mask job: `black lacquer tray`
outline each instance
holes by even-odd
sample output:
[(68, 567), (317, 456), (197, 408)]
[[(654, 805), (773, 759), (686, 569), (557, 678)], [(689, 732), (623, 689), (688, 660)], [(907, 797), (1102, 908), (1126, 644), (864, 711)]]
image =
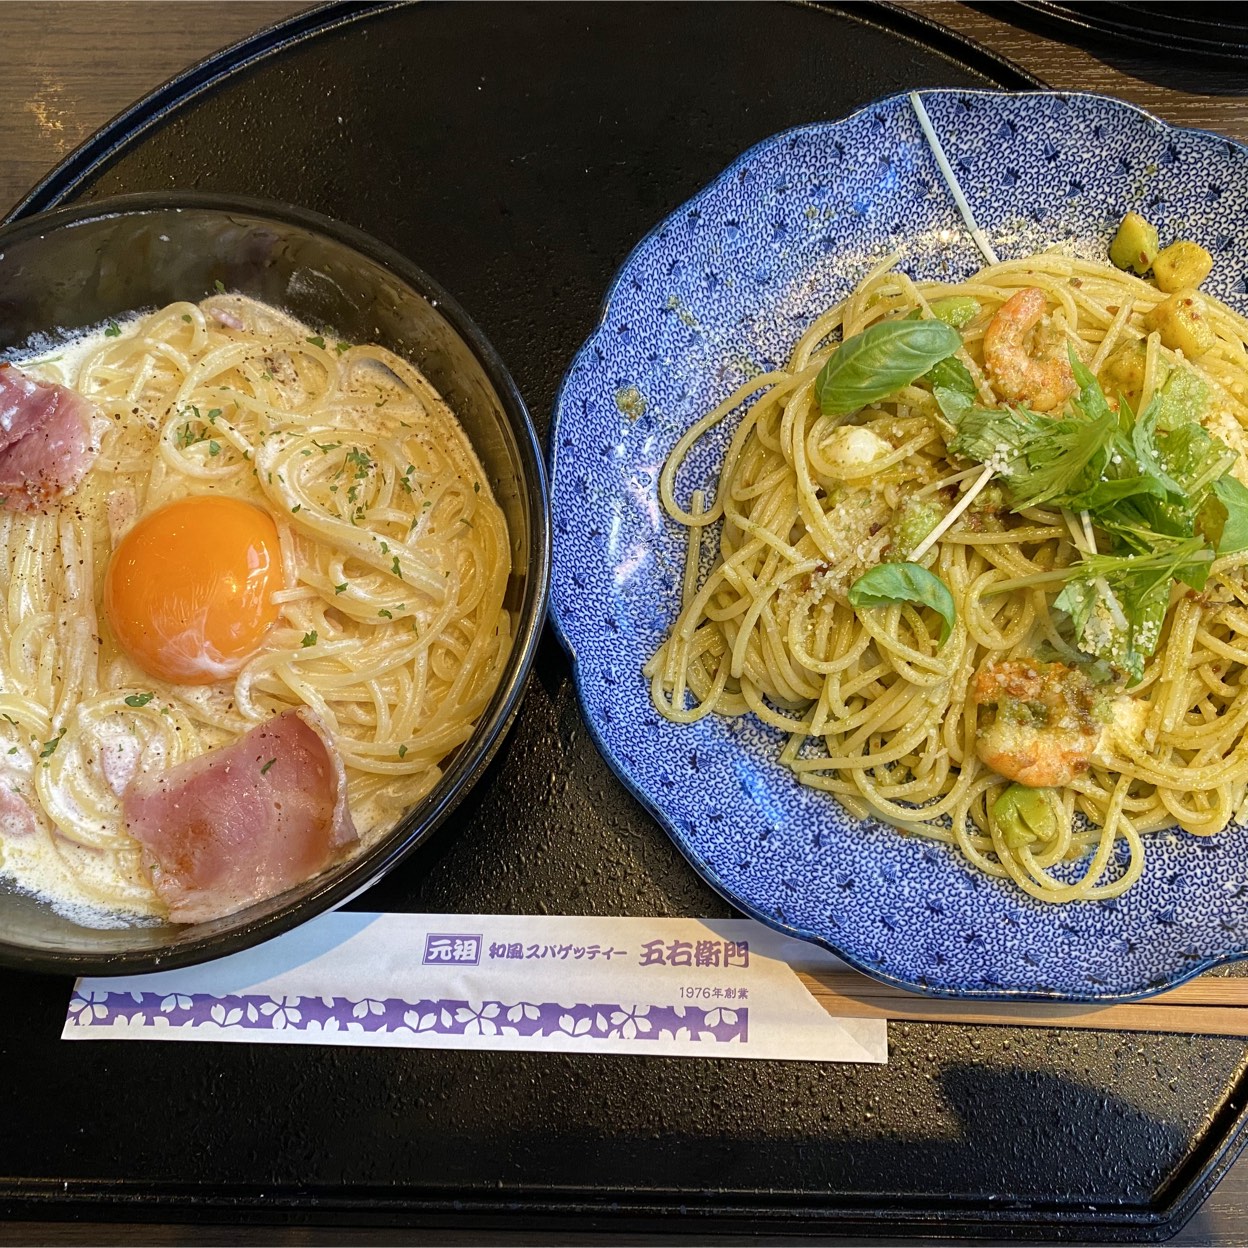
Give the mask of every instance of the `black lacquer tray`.
[[(720, 1233), (919, 1234), (1118, 1240), (1162, 1239), (1177, 1228), (1231, 1162), (1248, 1086), (1245, 1045), (1235, 1039), (893, 1024), (889, 1066), (192, 1044), (60, 1043), (69, 981), (1, 975), (0, 1216), (354, 1224)], [(912, 15), (878, 5), (423, 5), (408, 7), (330, 5), (218, 55), (127, 112), (72, 156), (19, 207), (28, 212), (74, 198), (175, 186), (239, 192), (298, 203), (355, 224), (405, 252), (454, 292), (504, 356), (542, 427), (563, 369), (594, 323), (607, 282), (636, 239), (753, 142), (795, 123), (839, 116), (876, 97), (916, 86), (1036, 86), (1021, 72)], [(719, 916), (728, 913), (600, 760), (581, 722), (564, 655), (548, 637), (519, 722), (484, 781), (436, 839), (356, 904), (365, 909)]]
[(1190, 0), (1178, 5), (1171, 0), (1138, 3), (1127, 0), (1098, 0), (1064, 3), (1057, 0), (1023, 0), (1016, 7), (1025, 11), (1025, 17), (1043, 31), (1109, 52), (1149, 58), (1172, 64), (1176, 55), (1200, 65), (1218, 65), (1242, 70), (1248, 61), (1248, 10), (1224, 0), (1205, 2)]

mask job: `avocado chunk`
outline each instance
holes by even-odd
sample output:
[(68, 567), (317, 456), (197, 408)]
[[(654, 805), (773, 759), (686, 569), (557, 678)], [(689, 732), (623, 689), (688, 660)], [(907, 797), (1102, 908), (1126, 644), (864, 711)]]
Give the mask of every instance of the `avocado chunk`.
[(1159, 251), (1158, 232), (1146, 219), (1132, 210), (1125, 215), (1110, 246), (1109, 257), (1116, 267), (1123, 270), (1130, 269), (1141, 276), (1148, 271)]

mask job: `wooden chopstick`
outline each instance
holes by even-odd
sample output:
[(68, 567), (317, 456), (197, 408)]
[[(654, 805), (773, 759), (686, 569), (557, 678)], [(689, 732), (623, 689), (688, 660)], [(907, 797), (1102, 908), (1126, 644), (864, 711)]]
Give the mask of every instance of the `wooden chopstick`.
[(833, 1016), (879, 1018), (909, 1021), (975, 1023), (990, 1025), (1030, 1026), (1248, 1036), (1248, 979), (1206, 976), (1140, 1002), (1104, 1006), (1045, 1002), (1004, 1002), (934, 999), (893, 988), (852, 971), (816, 972), (797, 971), (799, 978), (819, 1003)]

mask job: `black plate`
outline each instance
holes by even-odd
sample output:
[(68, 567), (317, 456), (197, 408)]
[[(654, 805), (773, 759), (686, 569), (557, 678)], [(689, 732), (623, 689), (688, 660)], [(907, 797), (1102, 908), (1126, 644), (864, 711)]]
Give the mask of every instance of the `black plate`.
[[(888, 1067), (238, 1045), (58, 1043), (69, 983), (1, 975), (0, 1056), (7, 1079), (0, 1129), (0, 1215), (592, 1227), (900, 1234), (907, 1231), (1137, 1240), (1171, 1234), (1226, 1165), (1239, 1125), (1245, 1045), (1228, 1039), (894, 1024)], [(72, 157), (25, 202), (26, 211), (66, 198), (176, 186), (226, 190), (297, 202), (352, 223), (396, 246), (450, 288), (502, 353), (542, 426), (563, 368), (593, 325), (609, 277), (642, 234), (756, 140), (796, 123), (840, 116), (875, 97), (918, 86), (1035, 86), (1015, 69), (913, 16), (881, 6), (427, 6), (393, 8), (330, 7), (216, 57), (132, 110)], [(522, 714), (491, 772), (440, 835), (357, 904), (378, 910), (719, 916), (728, 913), (600, 760), (582, 724), (564, 656), (548, 638)]]

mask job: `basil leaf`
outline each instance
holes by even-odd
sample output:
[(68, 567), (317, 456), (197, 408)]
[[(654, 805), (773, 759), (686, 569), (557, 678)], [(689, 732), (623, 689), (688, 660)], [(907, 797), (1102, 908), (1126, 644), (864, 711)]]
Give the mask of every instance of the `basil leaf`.
[(897, 320), (880, 322), (845, 341), (826, 363), (816, 379), (815, 390), (823, 415), (846, 416), (888, 396), (921, 377), (936, 364), (954, 354), (961, 345), (961, 338), (956, 330), (936, 320)]
[(867, 607), (888, 606), (903, 602), (909, 602), (929, 607), (941, 616), (943, 623), (940, 639), (941, 644), (948, 638), (956, 620), (956, 609), (952, 593), (941, 579), (920, 565), (909, 562), (879, 564), (859, 577), (849, 589), (848, 600), (855, 609)]

